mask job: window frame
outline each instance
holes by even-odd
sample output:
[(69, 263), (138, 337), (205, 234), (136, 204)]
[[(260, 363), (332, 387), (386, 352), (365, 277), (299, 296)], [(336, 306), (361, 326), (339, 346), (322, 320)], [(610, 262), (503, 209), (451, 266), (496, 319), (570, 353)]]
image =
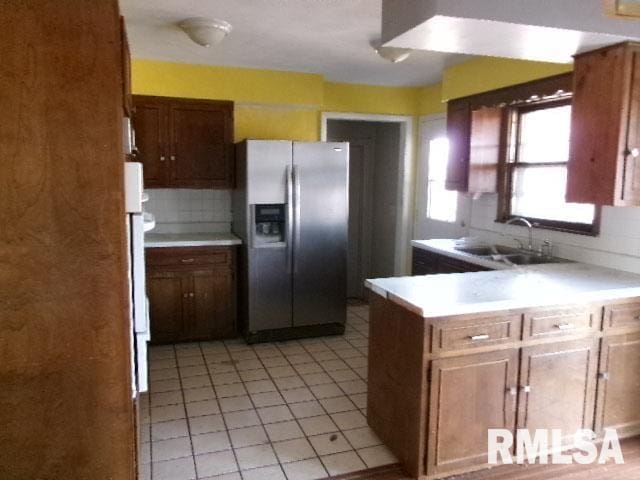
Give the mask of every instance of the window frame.
[[(498, 176), (498, 209), (496, 222), (504, 223), (521, 215), (512, 214), (512, 193), (514, 176), (518, 162), (519, 149), (517, 148), (520, 137), (521, 117), (524, 113), (573, 104), (571, 97), (558, 98), (541, 100), (543, 101), (516, 104), (508, 107), (508, 120), (504, 126), (506, 133), (504, 138), (508, 138), (508, 144), (500, 158)], [(522, 217), (528, 220), (537, 228), (590, 236), (597, 236), (600, 232), (601, 207), (596, 204), (593, 222), (588, 224), (531, 217)], [(535, 163), (535, 166), (557, 166), (562, 164), (557, 162)], [(513, 148), (514, 154), (514, 161), (510, 161), (510, 152)]]

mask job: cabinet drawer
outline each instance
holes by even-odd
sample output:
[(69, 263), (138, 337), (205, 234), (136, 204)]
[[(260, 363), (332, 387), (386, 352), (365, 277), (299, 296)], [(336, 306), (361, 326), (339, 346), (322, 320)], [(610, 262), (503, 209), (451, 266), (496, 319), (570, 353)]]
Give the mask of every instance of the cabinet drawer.
[(604, 314), (604, 330), (615, 328), (628, 327), (636, 327), (640, 328), (640, 302), (633, 302), (635, 303), (630, 303), (606, 306)]
[(596, 331), (600, 329), (600, 321), (601, 308), (584, 308), (576, 307), (574, 308), (565, 308), (542, 310), (526, 314), (524, 317), (524, 331), (523, 335), (524, 339), (541, 338), (572, 335), (584, 333), (590, 331)]
[(146, 264), (150, 266), (180, 266), (203, 265), (229, 265), (231, 262), (231, 250), (227, 247), (199, 247), (187, 248), (181, 247), (179, 248), (148, 248), (146, 251)]
[(434, 327), (433, 346), (433, 351), (450, 351), (477, 348), (485, 346), (505, 343), (520, 340), (521, 324), (521, 315), (510, 315), (501, 317), (490, 317), (469, 319), (463, 322), (458, 321), (449, 323), (445, 322)]

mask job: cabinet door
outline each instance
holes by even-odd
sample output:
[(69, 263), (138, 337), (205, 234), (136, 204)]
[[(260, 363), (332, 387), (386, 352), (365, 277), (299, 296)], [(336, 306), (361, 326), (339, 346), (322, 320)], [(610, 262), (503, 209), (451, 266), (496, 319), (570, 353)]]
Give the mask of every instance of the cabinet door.
[(499, 160), (503, 152), (502, 145), (506, 145), (506, 141), (502, 141), (504, 125), (507, 125), (506, 110), (498, 107), (482, 108), (472, 112), (470, 140), (468, 191), (472, 193), (497, 193), (497, 185)]
[(171, 141), (172, 149), (171, 156), (172, 184), (177, 187), (198, 187), (202, 188), (223, 187), (232, 188), (232, 141), (233, 143), (231, 105), (226, 102), (206, 104), (184, 102), (171, 105), (170, 118)]
[(448, 103), (447, 120), (447, 135), (449, 142), (449, 159), (447, 167), (446, 188), (449, 190), (454, 190), (464, 192), (468, 191), (468, 179), (471, 129), (471, 113), (469, 104), (465, 101), (454, 101)]
[(565, 443), (569, 443), (578, 429), (593, 429), (593, 420), (598, 350), (598, 339), (589, 338), (580, 340), (541, 345), (522, 349), (522, 359), (520, 369), (520, 388), (518, 414), (518, 429), (530, 429), (532, 437), (535, 429), (562, 429)]
[(149, 299), (151, 335), (151, 342), (156, 343), (179, 341), (184, 340), (186, 331), (185, 323), (188, 313), (185, 309), (190, 288), (190, 281), (188, 273), (158, 269), (148, 271), (147, 278), (147, 292)]
[(487, 463), (487, 429), (498, 428), (514, 430), (516, 405), (518, 349), (507, 350), (432, 361), (429, 408), (429, 443), (427, 453), (427, 474), (434, 475)]
[(166, 132), (167, 110), (163, 103), (142, 102), (134, 99), (135, 109), (133, 117), (133, 124), (137, 154), (136, 159), (143, 163), (144, 188), (168, 187), (168, 159), (164, 150)]
[(604, 428), (616, 428), (620, 436), (627, 436), (640, 432), (640, 409), (637, 404), (640, 397), (640, 332), (632, 334), (620, 335), (604, 338), (602, 344), (598, 385), (598, 397), (596, 411), (596, 432), (600, 434)]
[(233, 272), (225, 268), (211, 268), (209, 269), (200, 269), (193, 272), (193, 285), (190, 293), (191, 301), (191, 320), (189, 326), (189, 337), (194, 340), (230, 338), (236, 335), (234, 308), (235, 303), (232, 294)]
[(628, 60), (631, 77), (630, 84), (630, 90), (628, 98), (628, 115), (626, 137), (626, 148), (623, 153), (625, 157), (625, 169), (623, 191), (623, 200), (630, 202), (636, 205), (640, 204), (640, 48), (632, 48), (628, 53)]
[(568, 166), (566, 200), (570, 202), (604, 205), (618, 204), (621, 200), (622, 171), (621, 124), (625, 108), (624, 99), (624, 46), (615, 46), (608, 49), (598, 50), (576, 56), (574, 64), (574, 85), (573, 90), (569, 161)]

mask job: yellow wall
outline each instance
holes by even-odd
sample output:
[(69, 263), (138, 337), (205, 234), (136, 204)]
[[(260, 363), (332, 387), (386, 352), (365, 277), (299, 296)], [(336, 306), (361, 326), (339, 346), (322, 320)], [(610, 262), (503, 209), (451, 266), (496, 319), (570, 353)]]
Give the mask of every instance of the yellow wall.
[(420, 87), (388, 87), (354, 84), (348, 84), (325, 82), (323, 110), (335, 112), (349, 112), (404, 115), (416, 115)]
[(492, 90), (541, 78), (568, 72), (572, 70), (572, 64), (564, 64), (537, 62), (490, 57), (484, 57), (469, 61), (447, 68), (443, 74), (441, 98), (445, 101), (478, 93)]
[(441, 83), (419, 87), (387, 87), (326, 82), (322, 75), (316, 74), (199, 65), (136, 59), (132, 61), (132, 91), (137, 94), (194, 98), (228, 99), (235, 101), (235, 140), (247, 138), (304, 140), (311, 141), (319, 139), (321, 111), (419, 116), (446, 112), (447, 100), (570, 71), (571, 65), (534, 62), (488, 57), (484, 57), (446, 68)]
[(319, 139), (321, 111), (409, 115), (419, 114), (418, 109), (421, 87), (386, 87), (325, 82), (321, 75), (301, 73), (198, 65), (135, 59), (132, 63), (132, 91), (136, 94), (193, 98), (226, 99), (235, 101), (235, 136), (237, 141), (245, 138), (305, 140), (310, 141)]
[(438, 84), (424, 86), (419, 89), (417, 113), (419, 115), (432, 115), (446, 112), (446, 104), (442, 99), (442, 83), (436, 83)]

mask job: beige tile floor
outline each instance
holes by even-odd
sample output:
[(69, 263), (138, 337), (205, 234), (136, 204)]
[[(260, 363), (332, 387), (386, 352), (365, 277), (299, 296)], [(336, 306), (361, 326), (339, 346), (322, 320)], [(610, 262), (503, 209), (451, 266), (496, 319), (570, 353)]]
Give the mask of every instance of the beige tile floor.
[(394, 463), (398, 461), (366, 424), (368, 306), (349, 306), (345, 335), (248, 346), (244, 341), (208, 342), (159, 346), (150, 348), (150, 393), (144, 396), (141, 403), (143, 450), (141, 462), (141, 478), (147, 480), (307, 480), (324, 478)]

